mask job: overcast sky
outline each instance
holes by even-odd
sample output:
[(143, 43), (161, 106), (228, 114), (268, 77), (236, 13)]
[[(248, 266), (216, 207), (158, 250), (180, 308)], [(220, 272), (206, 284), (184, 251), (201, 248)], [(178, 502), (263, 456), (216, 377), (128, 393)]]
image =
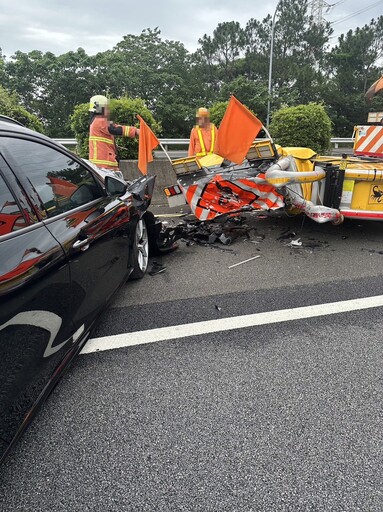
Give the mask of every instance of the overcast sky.
[[(144, 28), (159, 26), (164, 38), (182, 41), (189, 50), (195, 50), (199, 37), (206, 33), (211, 34), (219, 22), (235, 20), (244, 25), (249, 18), (261, 19), (269, 13), (273, 13), (278, 0), (111, 0), (63, 0), (59, 1), (37, 0), (0, 0), (0, 47), (6, 56), (12, 55), (16, 50), (29, 51), (35, 49), (59, 54), (82, 47), (91, 54), (111, 48), (127, 33), (139, 34)], [(328, 4), (334, 5), (324, 17), (329, 21), (334, 23), (355, 13), (359, 13), (349, 19), (333, 24), (336, 35), (369, 22), (373, 18), (383, 14), (383, 0), (328, 0)]]

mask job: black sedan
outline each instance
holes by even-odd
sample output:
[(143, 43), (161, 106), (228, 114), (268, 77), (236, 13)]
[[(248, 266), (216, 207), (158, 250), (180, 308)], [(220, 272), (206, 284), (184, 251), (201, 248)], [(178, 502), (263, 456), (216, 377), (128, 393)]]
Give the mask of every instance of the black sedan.
[(130, 277), (142, 278), (147, 268), (150, 234), (154, 236), (156, 229), (153, 215), (147, 212), (155, 179), (144, 177), (128, 186), (124, 181), (106, 173), (100, 173), (90, 165), (50, 139), (3, 118), (0, 122), (0, 403), (0, 461), (4, 458), (35, 413), (38, 407), (51, 391), (67, 366), (84, 345), (99, 315), (118, 288)]

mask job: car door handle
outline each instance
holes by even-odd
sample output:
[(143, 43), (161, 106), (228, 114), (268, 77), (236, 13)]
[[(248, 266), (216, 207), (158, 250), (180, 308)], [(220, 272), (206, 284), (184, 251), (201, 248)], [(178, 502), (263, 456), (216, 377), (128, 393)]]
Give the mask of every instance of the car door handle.
[(75, 242), (74, 242), (72, 247), (75, 249), (80, 249), (83, 251), (87, 250), (89, 247), (89, 238), (85, 238), (87, 239), (78, 240)]

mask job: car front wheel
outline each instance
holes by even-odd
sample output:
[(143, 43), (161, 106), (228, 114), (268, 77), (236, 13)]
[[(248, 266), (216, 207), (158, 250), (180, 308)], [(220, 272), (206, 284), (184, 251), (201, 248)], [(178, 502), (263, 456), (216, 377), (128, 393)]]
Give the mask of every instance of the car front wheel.
[(132, 250), (132, 264), (133, 270), (130, 276), (131, 279), (141, 279), (145, 274), (148, 266), (149, 252), (149, 240), (147, 227), (144, 219), (143, 218), (138, 221), (136, 226)]

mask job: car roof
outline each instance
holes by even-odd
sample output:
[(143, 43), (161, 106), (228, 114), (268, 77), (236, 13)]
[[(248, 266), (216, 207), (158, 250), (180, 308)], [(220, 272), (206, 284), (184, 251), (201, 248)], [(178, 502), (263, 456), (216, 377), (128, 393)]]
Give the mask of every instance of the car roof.
[(39, 133), (33, 130), (27, 128), (21, 125), (17, 124), (11, 120), (9, 121), (0, 119), (0, 131), (3, 132), (9, 132), (14, 133), (27, 134), (35, 136), (42, 136), (42, 138), (46, 138), (46, 137)]
[(14, 134), (25, 135), (29, 136), (34, 139), (40, 139), (41, 141), (48, 142), (53, 145), (61, 149), (66, 148), (45, 135), (10, 121), (4, 121), (0, 119), (0, 137), (5, 136), (9, 134)]
[(8, 116), (1, 114), (0, 115), (0, 121), (4, 121), (9, 122), (11, 123), (20, 125), (21, 126), (25, 126), (22, 123)]

